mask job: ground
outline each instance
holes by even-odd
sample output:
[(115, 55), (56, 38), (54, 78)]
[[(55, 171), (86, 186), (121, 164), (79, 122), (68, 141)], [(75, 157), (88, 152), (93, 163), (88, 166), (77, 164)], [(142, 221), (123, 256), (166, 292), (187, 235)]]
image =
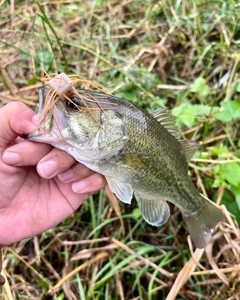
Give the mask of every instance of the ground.
[(239, 26), (240, 6), (238, 1), (212, 1), (190, 0), (174, 1), (170, 0), (156, 1), (128, 0), (64, 1), (2, 1), (0, 3), (0, 105), (19, 100), (35, 110), (38, 101), (37, 88), (42, 86), (45, 73), (52, 74), (62, 72), (80, 75), (108, 91), (149, 111), (162, 107), (168, 107), (174, 115), (182, 138), (199, 142), (201, 146), (191, 161), (189, 175), (199, 191), (222, 207), (226, 219), (217, 228), (212, 240), (205, 250), (192, 249), (188, 239), (188, 232), (178, 209), (171, 205), (171, 218), (165, 226), (158, 228), (151, 227), (142, 220), (135, 200), (131, 206), (118, 202), (108, 189), (101, 191), (85, 202), (77, 212), (55, 228), (32, 239), (22, 241), (4, 249), (3, 254), (6, 283), (2, 290), (1, 299), (124, 299), (128, 300), (151, 299), (239, 299), (240, 260), (240, 165), (239, 143), (240, 93), (239, 66), (240, 58), (240, 33)]

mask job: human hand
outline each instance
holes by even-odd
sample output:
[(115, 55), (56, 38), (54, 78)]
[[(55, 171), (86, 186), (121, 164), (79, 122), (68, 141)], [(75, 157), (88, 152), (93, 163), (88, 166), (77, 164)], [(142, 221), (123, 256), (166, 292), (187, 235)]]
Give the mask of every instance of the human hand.
[(12, 102), (0, 109), (0, 246), (9, 245), (25, 238), (32, 237), (53, 227), (70, 215), (92, 194), (106, 185), (105, 178), (99, 174), (95, 173), (76, 161), (66, 153), (51, 146), (46, 144), (35, 143), (19, 138), (17, 134), (21, 133), (28, 134), (37, 130), (37, 126), (35, 114), (30, 108), (19, 102)]

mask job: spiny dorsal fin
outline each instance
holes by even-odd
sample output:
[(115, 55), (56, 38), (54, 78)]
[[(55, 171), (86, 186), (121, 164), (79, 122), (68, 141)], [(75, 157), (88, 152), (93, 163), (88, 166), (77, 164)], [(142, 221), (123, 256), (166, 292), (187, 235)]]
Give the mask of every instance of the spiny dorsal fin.
[(188, 163), (189, 163), (192, 157), (200, 145), (198, 143), (190, 141), (184, 140), (180, 140), (179, 137), (179, 133), (176, 125), (175, 124), (175, 118), (171, 114), (167, 108), (163, 108), (165, 109), (158, 109), (152, 113), (153, 117), (159, 122), (160, 122), (163, 127), (180, 142), (185, 153), (186, 158)]
[(179, 139), (179, 135), (178, 130), (175, 124), (175, 119), (168, 110), (169, 109), (166, 108), (162, 109), (158, 109), (152, 113), (153, 117), (159, 122), (160, 122), (163, 127), (172, 135), (177, 139)]
[(196, 142), (184, 140), (179, 140), (179, 142), (180, 142), (185, 153), (186, 158), (188, 163), (189, 163), (192, 157), (196, 151), (200, 146), (201, 145)]

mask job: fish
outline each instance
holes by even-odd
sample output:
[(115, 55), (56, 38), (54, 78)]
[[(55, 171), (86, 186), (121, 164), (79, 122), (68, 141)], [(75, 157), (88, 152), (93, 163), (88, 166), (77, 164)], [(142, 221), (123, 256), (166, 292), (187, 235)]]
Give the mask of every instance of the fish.
[[(218, 223), (222, 221), (223, 216), (221, 210), (209, 200), (203, 197), (195, 187), (188, 175), (188, 164), (198, 147), (197, 143), (180, 139), (174, 118), (167, 109), (159, 109), (150, 113), (123, 99), (110, 95), (89, 90), (80, 89), (75, 90), (66, 97), (60, 97), (56, 96), (57, 100), (45, 113), (44, 117), (40, 120), (37, 132), (28, 134), (27, 139), (34, 142), (47, 143), (70, 154), (76, 160), (96, 172), (104, 175), (111, 191), (124, 203), (131, 204), (134, 192), (144, 220), (152, 226), (162, 226), (168, 221), (170, 214), (168, 202), (172, 203), (180, 209), (194, 245), (198, 248), (206, 248)], [(50, 97), (48, 88), (41, 88), (41, 97), (45, 102)], [(41, 104), (38, 111), (39, 117), (43, 111), (43, 105)]]

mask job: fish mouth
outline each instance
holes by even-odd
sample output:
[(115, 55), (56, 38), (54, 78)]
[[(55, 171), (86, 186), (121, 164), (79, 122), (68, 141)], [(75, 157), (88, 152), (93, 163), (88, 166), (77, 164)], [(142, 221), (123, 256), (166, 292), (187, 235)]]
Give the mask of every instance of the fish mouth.
[(36, 142), (40, 142), (49, 144), (53, 142), (57, 142), (55, 141), (60, 139), (59, 138), (56, 133), (52, 132), (53, 131), (47, 132), (40, 128), (38, 128), (38, 130), (34, 132), (27, 135), (26, 138), (27, 140)]
[(46, 115), (42, 116), (44, 109), (46, 98), (48, 93), (48, 89), (44, 86), (38, 89), (38, 96), (39, 102), (37, 114), (39, 119), (38, 128), (39, 129), (23, 137), (30, 141), (50, 144), (57, 143), (63, 140), (63, 137), (61, 132), (63, 128), (67, 127), (68, 123), (64, 116), (63, 111), (54, 104), (53, 110), (47, 111)]

